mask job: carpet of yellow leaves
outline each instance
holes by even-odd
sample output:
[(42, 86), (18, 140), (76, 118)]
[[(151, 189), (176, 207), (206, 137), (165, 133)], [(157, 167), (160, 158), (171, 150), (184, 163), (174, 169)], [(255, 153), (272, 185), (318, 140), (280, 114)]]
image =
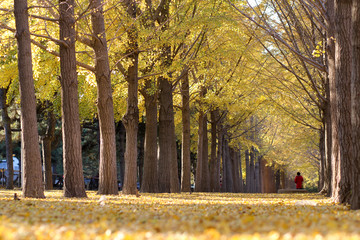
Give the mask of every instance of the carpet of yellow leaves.
[[(360, 211), (351, 211), (348, 207), (334, 204), (328, 199), (316, 194), (240, 194), (220, 193), (144, 194), (139, 197), (123, 195), (113, 196), (100, 196), (93, 192), (88, 192), (88, 199), (67, 199), (62, 196), (62, 191), (49, 191), (45, 193), (47, 199), (26, 199), (21, 197), (21, 191), (0, 190), (0, 239), (34, 239), (55, 240), (78, 239), (226, 239), (317, 239), (360, 239)], [(14, 193), (18, 194), (20, 201), (13, 200)]]

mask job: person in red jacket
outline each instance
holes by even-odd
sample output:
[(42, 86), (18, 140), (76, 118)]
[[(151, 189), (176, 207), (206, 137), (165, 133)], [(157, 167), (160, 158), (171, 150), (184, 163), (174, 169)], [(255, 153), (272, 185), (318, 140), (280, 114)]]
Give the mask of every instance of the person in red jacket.
[(302, 186), (303, 181), (303, 177), (301, 176), (300, 172), (297, 172), (297, 176), (295, 177), (296, 189), (300, 189), (304, 188)]

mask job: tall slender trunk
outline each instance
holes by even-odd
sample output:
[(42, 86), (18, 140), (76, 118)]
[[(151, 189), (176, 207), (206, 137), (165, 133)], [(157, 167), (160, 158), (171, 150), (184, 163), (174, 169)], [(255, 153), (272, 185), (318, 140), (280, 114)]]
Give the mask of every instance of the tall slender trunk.
[(230, 148), (230, 156), (232, 164), (232, 170), (233, 188), (233, 192), (237, 193), (240, 192), (240, 187), (239, 172), (239, 168), (237, 154), (237, 150), (233, 148)]
[(180, 192), (180, 186), (179, 171), (178, 162), (177, 151), (177, 147), (175, 129), (175, 123), (174, 114), (172, 114), (171, 117), (171, 126), (171, 147), (172, 153), (170, 167), (170, 192), (172, 193), (176, 193)]
[(189, 84), (189, 80), (188, 71), (181, 80), (181, 85), (182, 107), (182, 150), (181, 163), (182, 161), (181, 182), (181, 188), (182, 192), (191, 192), (191, 175), (190, 146), (190, 142), (191, 138), (190, 133), (190, 101)]
[(139, 124), (138, 139), (138, 163), (137, 161), (138, 169), (138, 180), (140, 189), (142, 188), (144, 171), (144, 154), (145, 148), (144, 150), (145, 144), (145, 124), (146, 123), (142, 122)]
[(117, 147), (118, 152), (117, 157), (118, 157), (119, 175), (120, 182), (123, 186), (124, 182), (124, 178), (125, 164), (124, 156), (126, 143), (126, 131), (124, 126), (122, 122), (120, 120), (116, 126), (116, 131), (118, 134), (117, 141), (119, 142), (118, 145), (118, 149)]
[(255, 155), (254, 150), (253, 147), (250, 153), (250, 157), (249, 170), (249, 184), (250, 193), (254, 193), (255, 191), (255, 162), (254, 164)]
[(219, 184), (219, 179), (217, 175), (218, 171), (217, 156), (217, 128), (218, 120), (217, 122), (218, 114), (218, 109), (217, 109), (210, 111), (211, 125), (211, 144), (210, 165), (210, 191), (213, 192), (218, 192), (220, 191)]
[(76, 34), (75, 30), (74, 7), (75, 3), (74, 0), (59, 0), (59, 10), (60, 16), (59, 20), (60, 32), (60, 40), (64, 43), (60, 45), (60, 62), (61, 76), (60, 80), (61, 84), (62, 108), (62, 127), (63, 147), (64, 169), (64, 197), (86, 197), (83, 172), (82, 159), (81, 134), (79, 115), (78, 92), (78, 87), (75, 50), (75, 38)]
[(245, 150), (245, 156), (246, 178), (246, 193), (250, 193), (251, 192), (250, 185), (250, 154), (248, 150)]
[(172, 100), (172, 87), (170, 82), (161, 76), (159, 85), (160, 89), (159, 102), (160, 106), (159, 115), (159, 192), (170, 192), (170, 173), (171, 161), (173, 153), (172, 146), (172, 127), (171, 129), (173, 111)]
[(338, 112), (336, 88), (335, 67), (335, 34), (334, 27), (335, 23), (334, 4), (334, 0), (327, 0), (326, 5), (328, 20), (326, 23), (327, 27), (327, 59), (328, 75), (327, 75), (329, 83), (329, 97), (330, 113), (331, 123), (329, 127), (331, 130), (331, 136), (330, 134), (331, 142), (331, 163), (331, 175), (330, 196), (334, 198), (338, 187), (338, 177), (339, 169), (338, 171), (339, 155), (338, 124), (337, 126), (338, 118)]
[(242, 168), (241, 153), (241, 146), (239, 143), (239, 148), (237, 152), (237, 159), (239, 167), (239, 179), (240, 183), (239, 188), (240, 188), (240, 192), (244, 192), (243, 176), (242, 175)]
[(151, 81), (147, 81), (145, 84), (144, 94), (143, 95), (145, 99), (146, 119), (145, 135), (144, 158), (144, 169), (143, 182), (141, 188), (141, 192), (148, 192), (155, 193), (159, 192), (158, 183), (158, 172), (157, 149), (157, 93), (150, 93), (146, 92), (151, 89), (152, 85)]
[(209, 192), (210, 190), (210, 181), (209, 166), (208, 147), (208, 138), (207, 119), (207, 114), (205, 114), (204, 117), (203, 122), (204, 120), (203, 127), (203, 135), (202, 142), (203, 140), (202, 149), (203, 152), (202, 157), (202, 184), (201, 184), (203, 189), (201, 190), (204, 192)]
[[(126, 78), (128, 85), (127, 109), (123, 120), (126, 131), (126, 139), (125, 162), (125, 174), (123, 192), (125, 194), (136, 194), (137, 190), (137, 157), (138, 145), (137, 141), (139, 117), (138, 100), (138, 61), (139, 56), (138, 52), (137, 35), (137, 30), (134, 25), (127, 30), (128, 40), (128, 57), (130, 61), (130, 65), (127, 70), (127, 74)], [(137, 3), (133, 0), (125, 0), (124, 5), (128, 14), (132, 19), (136, 19), (137, 13)]]
[(91, 5), (91, 17), (93, 33), (93, 44), (92, 46), (95, 52), (95, 71), (97, 86), (97, 107), (99, 120), (100, 138), (100, 154), (99, 177), (99, 185), (98, 194), (118, 194), (116, 162), (115, 125), (112, 92), (109, 61), (105, 31), (105, 27), (103, 11), (103, 0), (92, 0)]
[(335, 67), (336, 88), (338, 108), (338, 135), (340, 155), (338, 181), (338, 188), (336, 188), (334, 198), (336, 202), (344, 203), (348, 203), (350, 199), (351, 189), (351, 159), (352, 157), (351, 120), (351, 63), (350, 40), (349, 35), (351, 31), (351, 0), (335, 0), (335, 36), (336, 40), (335, 45)]
[(325, 131), (324, 132), (324, 145), (325, 151), (324, 149), (325, 154), (324, 158), (322, 162), (321, 169), (322, 170), (321, 177), (322, 184), (320, 192), (321, 194), (325, 194), (326, 196), (330, 197), (331, 191), (331, 163), (332, 141), (332, 134), (331, 121), (332, 123), (331, 116), (330, 96), (329, 79), (327, 75), (326, 78), (326, 87), (325, 85), (326, 97), (327, 101), (324, 104), (324, 111), (323, 109), (324, 115), (323, 119)]
[(137, 58), (136, 59), (133, 66), (129, 68), (128, 83), (128, 89), (127, 110), (123, 120), (126, 131), (126, 139), (125, 162), (125, 173), (123, 191), (121, 191), (125, 194), (136, 194), (137, 184), (137, 145), (138, 123), (139, 119), (138, 100), (137, 94), (138, 90), (137, 75), (137, 63), (138, 65)]
[(223, 149), (223, 160), (225, 164), (225, 170), (224, 168), (225, 174), (225, 186), (224, 188), (225, 192), (234, 192), (234, 187), (233, 174), (232, 169), (233, 171), (233, 166), (232, 164), (230, 151), (229, 142), (227, 134), (225, 134)]
[(352, 23), (351, 34), (352, 46), (351, 50), (352, 54), (352, 61), (351, 70), (352, 74), (351, 79), (351, 85), (352, 93), (351, 91), (352, 101), (352, 128), (353, 150), (354, 155), (353, 156), (351, 170), (352, 168), (352, 186), (351, 209), (360, 209), (360, 141), (359, 143), (360, 135), (360, 35), (359, 31), (360, 27), (360, 4), (358, 0), (352, 0)]
[(196, 168), (195, 187), (195, 191), (200, 192), (204, 189), (203, 188), (202, 183), (203, 183), (202, 178), (203, 170), (202, 172), (203, 164), (203, 139), (203, 134), (204, 126), (203, 128), (204, 120), (204, 115), (203, 111), (200, 110), (199, 112), (198, 123), (199, 121), (198, 128), (198, 135), (197, 154), (197, 163)]
[(222, 161), (221, 161), (223, 154), (223, 137), (224, 133), (222, 125), (219, 120), (218, 131), (218, 142), (217, 159), (217, 169), (218, 167), (217, 177), (219, 184), (219, 192), (222, 191), (223, 191), (223, 179), (224, 181), (223, 170), (222, 172), (220, 171), (224, 168), (220, 166)]
[(261, 181), (260, 176), (261, 178), (260, 171), (260, 159), (262, 158), (258, 157), (257, 160), (258, 160), (255, 164), (255, 191), (256, 193), (260, 193), (261, 189)]
[(51, 160), (52, 142), (55, 136), (55, 130), (56, 120), (54, 115), (51, 109), (47, 110), (49, 111), (47, 115), (48, 124), (47, 129), (45, 135), (42, 139), (42, 149), (44, 168), (44, 175), (45, 189), (48, 190), (52, 190), (53, 188), (53, 184), (52, 167)]
[(9, 118), (8, 111), (8, 107), (6, 101), (7, 89), (3, 88), (0, 88), (0, 109), (2, 109), (2, 117), (5, 134), (6, 157), (7, 165), (7, 174), (6, 189), (12, 189), (14, 188), (13, 179), (14, 174), (13, 163), (13, 151), (12, 138), (11, 123), (11, 119)]
[(14, 9), (16, 28), (16, 32), (15, 36), (17, 40), (18, 48), (18, 64), (21, 107), (21, 139), (22, 173), (23, 179), (22, 183), (23, 189), (23, 196), (25, 197), (44, 198), (44, 189), (42, 179), (41, 158), (38, 141), (39, 140), (37, 128), (36, 105), (35, 93), (32, 67), (31, 44), (28, 19), (28, 11), (27, 0), (14, 0)]

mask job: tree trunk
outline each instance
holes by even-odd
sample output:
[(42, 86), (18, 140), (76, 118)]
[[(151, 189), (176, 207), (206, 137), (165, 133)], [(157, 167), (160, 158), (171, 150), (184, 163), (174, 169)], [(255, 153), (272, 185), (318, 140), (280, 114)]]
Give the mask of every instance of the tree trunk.
[(142, 122), (139, 124), (138, 139), (138, 163), (137, 161), (138, 169), (138, 179), (140, 190), (142, 187), (143, 182), (144, 162), (144, 154), (145, 136), (145, 124), (146, 123)]
[(254, 152), (253, 147), (250, 153), (250, 157), (249, 170), (249, 177), (250, 177), (249, 182), (250, 186), (249, 184), (250, 193), (254, 193), (255, 191), (255, 166), (254, 161), (255, 155), (254, 157)]
[(224, 173), (225, 184), (224, 188), (225, 192), (234, 192), (234, 188), (233, 175), (232, 171), (233, 169), (230, 152), (229, 142), (225, 133), (223, 149), (224, 147), (223, 154), (223, 160), (225, 164)]
[[(128, 83), (128, 87), (127, 110), (123, 120), (126, 131), (126, 139), (125, 162), (125, 175), (123, 191), (124, 194), (137, 194), (137, 157), (138, 145), (137, 141), (139, 117), (138, 100), (138, 64), (137, 31), (134, 25), (127, 30), (128, 40), (128, 57), (131, 63), (129, 67), (128, 67), (126, 79)], [(136, 19), (137, 15), (137, 6), (135, 1), (131, 0), (125, 0), (124, 5), (128, 14), (132, 19)]]
[(211, 118), (211, 146), (210, 167), (210, 191), (213, 192), (218, 192), (220, 191), (219, 184), (219, 178), (217, 172), (218, 174), (219, 168), (218, 170), (217, 145), (217, 124), (218, 113), (218, 109), (210, 111)]
[(134, 65), (129, 68), (128, 83), (128, 89), (127, 110), (123, 120), (126, 131), (126, 139), (125, 162), (125, 174), (123, 190), (123, 194), (136, 194), (137, 188), (137, 145), (138, 123), (139, 117), (138, 102), (137, 91), (138, 93), (137, 71), (138, 63), (136, 58)]
[(162, 77), (159, 79), (160, 83), (159, 85), (160, 89), (159, 102), (160, 106), (159, 117), (159, 176), (159, 192), (170, 192), (170, 170), (172, 159), (173, 152), (172, 137), (173, 136), (171, 124), (173, 123), (172, 118), (173, 113), (172, 96), (172, 87), (170, 81)]
[(350, 199), (351, 189), (351, 159), (352, 157), (351, 120), (351, 61), (350, 42), (349, 35), (351, 31), (351, 0), (335, 0), (335, 38), (336, 40), (335, 45), (335, 62), (336, 70), (335, 68), (336, 87), (338, 110), (338, 135), (340, 155), (338, 182), (338, 188), (335, 189), (334, 200), (341, 203), (348, 203)]
[(42, 140), (42, 149), (44, 168), (45, 169), (44, 174), (45, 189), (48, 190), (52, 190), (53, 188), (53, 182), (51, 158), (52, 144), (53, 138), (54, 140), (55, 130), (56, 120), (53, 113), (51, 109), (47, 110), (49, 111), (47, 115), (48, 124), (47, 129), (45, 135)]
[(144, 96), (145, 100), (146, 118), (145, 136), (144, 157), (144, 169), (143, 182), (141, 187), (141, 191), (144, 192), (156, 193), (159, 192), (158, 183), (158, 174), (157, 143), (157, 94), (155, 93), (152, 94), (146, 91), (151, 89), (152, 85), (151, 81), (147, 81), (146, 83)]
[(18, 64), (21, 107), (21, 127), (22, 163), (23, 189), (22, 189), (24, 197), (44, 198), (44, 189), (42, 179), (41, 158), (38, 141), (39, 141), (38, 133), (37, 129), (36, 104), (34, 84), (32, 68), (31, 43), (28, 19), (28, 11), (27, 0), (14, 0), (14, 9), (16, 28), (16, 32), (15, 36), (18, 44)]
[(210, 190), (209, 168), (208, 149), (208, 138), (207, 119), (207, 114), (204, 114), (204, 118), (203, 120), (204, 122), (202, 126), (203, 128), (202, 142), (203, 140), (202, 149), (203, 153), (202, 156), (202, 175), (201, 173), (202, 179), (202, 191), (205, 192), (209, 192)]
[(13, 163), (13, 151), (12, 138), (11, 123), (11, 119), (9, 118), (8, 111), (8, 107), (6, 101), (7, 89), (3, 88), (0, 88), (0, 107), (2, 110), (2, 117), (5, 134), (6, 157), (7, 165), (7, 172), (6, 176), (7, 178), (6, 185), (6, 189), (12, 189), (14, 188), (13, 179), (14, 174)]
[(230, 155), (232, 164), (232, 168), (233, 186), (233, 192), (237, 193), (240, 192), (240, 183), (239, 172), (239, 168), (237, 154), (237, 150), (233, 148), (230, 148)]
[(255, 193), (260, 193), (260, 166), (259, 161), (260, 163), (260, 157), (259, 157), (257, 162), (255, 164)]
[(110, 73), (109, 61), (105, 31), (105, 27), (103, 11), (103, 4), (102, 0), (92, 0), (91, 5), (91, 15), (93, 34), (93, 48), (95, 52), (95, 71), (97, 86), (97, 107), (99, 120), (100, 138), (100, 154), (99, 177), (99, 185), (98, 194), (111, 194), (118, 195), (116, 163), (115, 123), (114, 120), (114, 114), (112, 92)]
[(62, 108), (62, 123), (64, 170), (64, 197), (86, 197), (83, 173), (82, 160), (81, 133), (79, 115), (78, 92), (78, 86), (76, 66), (75, 45), (75, 38), (76, 34), (75, 30), (74, 7), (75, 3), (74, 0), (59, 0), (59, 11), (60, 15), (59, 19), (60, 31), (60, 40), (64, 43), (60, 45), (60, 60), (61, 76), (60, 80), (61, 84)]
[(240, 192), (244, 192), (244, 186), (243, 182), (242, 169), (241, 154), (241, 146), (239, 143), (239, 150), (237, 152), (237, 158), (239, 169), (239, 183), (240, 181), (239, 188), (240, 188), (239, 190)]
[(222, 126), (222, 125), (219, 120), (218, 131), (218, 142), (217, 159), (217, 169), (218, 167), (217, 177), (219, 184), (219, 192), (222, 191), (223, 191), (223, 181), (224, 179), (223, 172), (221, 172), (221, 169), (223, 169), (221, 166), (221, 159), (223, 155), (223, 136), (224, 132)]
[(250, 155), (248, 150), (246, 150), (245, 153), (245, 157), (246, 173), (246, 193), (250, 193), (251, 192), (250, 185), (250, 163), (249, 158), (250, 160)]
[(204, 116), (204, 114), (202, 110), (199, 111), (198, 124), (198, 135), (197, 154), (197, 163), (196, 167), (195, 186), (195, 191), (197, 192), (201, 192), (203, 188), (202, 185), (203, 181), (202, 180), (202, 176), (203, 170), (202, 172), (203, 164), (203, 153), (204, 153), (202, 149), (203, 149), (203, 134), (204, 127), (203, 129), (204, 120), (203, 122)]
[(360, 27), (360, 4), (358, 0), (352, 0), (352, 24), (351, 33), (352, 47), (351, 45), (352, 58), (351, 73), (352, 71), (351, 82), (352, 110), (352, 128), (353, 150), (352, 173), (352, 187), (351, 208), (355, 210), (356, 209), (360, 209), (360, 140), (359, 142), (360, 136), (360, 35), (359, 31)]
[[(174, 114), (172, 114), (171, 117), (171, 137), (171, 144), (172, 154), (170, 166), (170, 192), (173, 193), (179, 193), (180, 191), (180, 185), (179, 170), (178, 166), (177, 149), (176, 139), (175, 128), (175, 123)], [(173, 105), (173, 104), (174, 103), (170, 104)]]
[(324, 114), (323, 119), (325, 131), (324, 129), (324, 149), (325, 147), (324, 153), (325, 151), (324, 159), (322, 160), (321, 171), (321, 180), (322, 184), (320, 192), (320, 194), (323, 194), (330, 198), (331, 190), (331, 163), (332, 141), (331, 114), (330, 97), (329, 78), (327, 75), (326, 80), (326, 87), (325, 85), (326, 97), (327, 101), (324, 104), (324, 111), (323, 109)]
[(117, 141), (119, 142), (118, 145), (118, 149), (117, 147), (118, 152), (117, 156), (119, 160), (118, 159), (119, 172), (119, 176), (120, 182), (123, 186), (124, 182), (124, 178), (125, 164), (124, 157), (126, 142), (126, 131), (124, 126), (122, 122), (121, 121), (117, 123), (116, 130), (117, 134), (118, 132), (118, 137)]
[(181, 85), (182, 107), (182, 156), (181, 163), (182, 161), (181, 182), (181, 188), (182, 192), (191, 192), (191, 169), (190, 164), (191, 166), (190, 155), (190, 142), (191, 138), (190, 133), (190, 104), (189, 81), (188, 71), (181, 80)]
[(329, 98), (330, 112), (331, 124), (329, 127), (331, 130), (331, 151), (331, 175), (330, 196), (335, 198), (335, 193), (338, 187), (338, 177), (339, 169), (338, 171), (339, 156), (338, 124), (337, 126), (338, 118), (338, 112), (336, 88), (335, 67), (335, 36), (334, 27), (335, 23), (334, 6), (334, 0), (327, 0), (326, 5), (328, 19), (327, 24), (327, 34), (328, 32), (327, 41), (327, 57), (328, 75), (327, 75), (329, 83)]

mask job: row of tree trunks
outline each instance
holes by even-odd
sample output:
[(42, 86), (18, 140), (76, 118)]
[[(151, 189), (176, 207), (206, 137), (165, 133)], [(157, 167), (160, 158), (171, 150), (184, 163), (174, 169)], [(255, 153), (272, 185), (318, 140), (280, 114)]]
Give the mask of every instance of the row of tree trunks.
[(260, 175), (262, 176), (261, 187), (261, 193), (275, 193), (277, 192), (276, 185), (276, 180), (275, 173), (273, 167), (267, 165), (269, 164), (263, 159), (262, 160), (260, 163)]
[[(207, 119), (207, 114), (202, 110), (202, 106), (200, 105), (198, 120), (199, 124), (198, 134), (197, 157), (196, 175), (195, 180), (195, 191), (200, 192), (210, 192), (209, 169), (208, 148), (208, 142)], [(200, 93), (200, 97), (203, 98), (206, 93), (206, 88), (202, 86), (202, 89)]]

